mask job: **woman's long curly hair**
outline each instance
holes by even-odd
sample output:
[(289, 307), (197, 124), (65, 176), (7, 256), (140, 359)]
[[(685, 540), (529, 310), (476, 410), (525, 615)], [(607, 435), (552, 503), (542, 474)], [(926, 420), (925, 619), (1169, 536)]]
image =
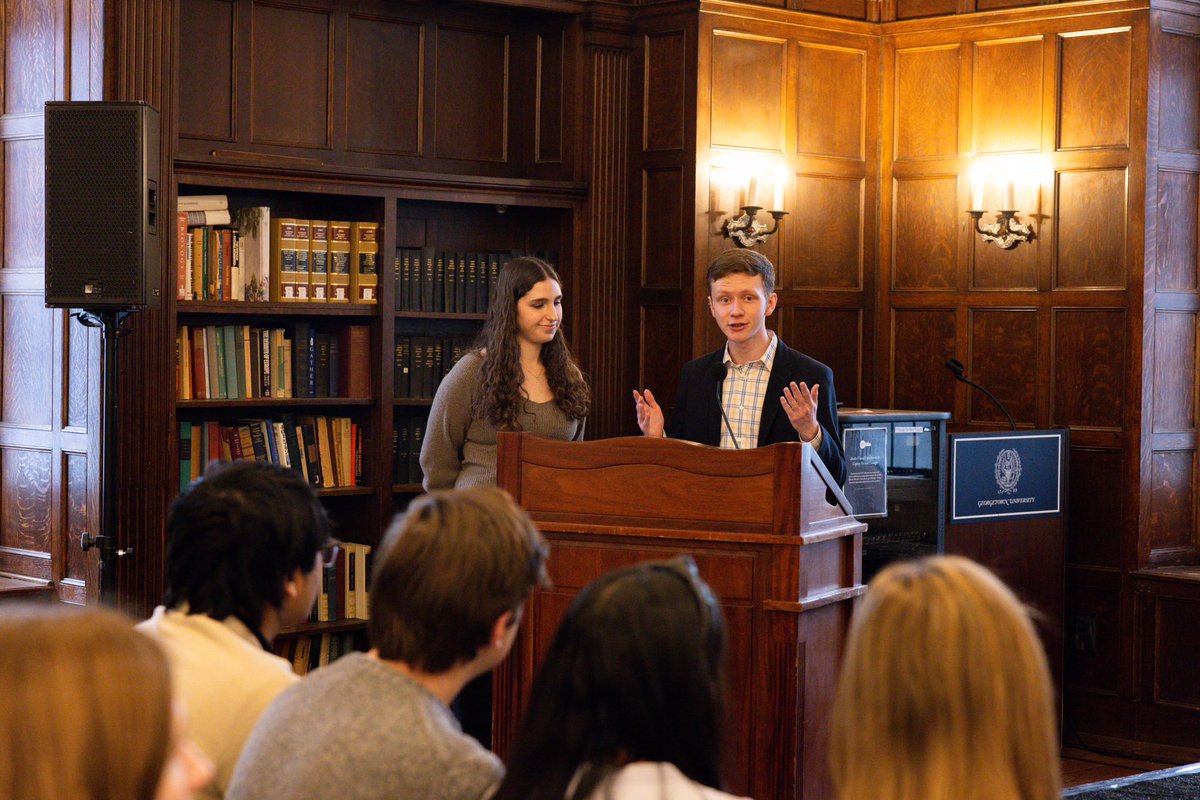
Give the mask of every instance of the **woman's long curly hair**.
[[(518, 257), (506, 263), (500, 272), (485, 324), (477, 341), (477, 349), (483, 357), (479, 388), (472, 403), (472, 416), (486, 420), (499, 430), (518, 430), (524, 374), (520, 364), (520, 347), (518, 339), (518, 301), (538, 283), (545, 280), (561, 281), (553, 267), (545, 261), (531, 257)], [(555, 338), (541, 347), (540, 359), (557, 405), (567, 417), (577, 420), (585, 419), (590, 409), (590, 392), (585, 378), (571, 353), (560, 326)]]

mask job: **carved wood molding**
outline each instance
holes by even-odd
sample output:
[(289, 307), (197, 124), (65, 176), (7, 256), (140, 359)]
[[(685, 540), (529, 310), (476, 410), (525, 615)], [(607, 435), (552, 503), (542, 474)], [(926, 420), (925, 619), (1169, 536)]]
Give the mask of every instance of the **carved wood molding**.
[[(131, 333), (120, 344), (119, 431), (118, 503), (120, 510), (119, 546), (133, 548), (133, 557), (119, 561), (117, 599), (119, 607), (131, 613), (145, 615), (160, 601), (163, 588), (163, 529), (171, 484), (177, 482), (178, 464), (174, 408), (174, 333), (167, 310), (152, 310), (132, 316)], [(173, 187), (171, 157), (174, 138), (174, 55), (176, 3), (167, 0), (120, 0), (111, 5), (106, 40), (111, 43), (111, 60), (106, 72), (106, 97), (116, 100), (142, 100), (160, 111), (160, 186)], [(162, 286), (173, 286), (173, 273), (168, 277), (170, 237), (161, 237)], [(174, 208), (173, 190), (166, 189), (164, 206)]]
[(584, 248), (578, 276), (579, 340), (586, 343), (586, 350), (580, 354), (591, 385), (593, 401), (589, 429), (589, 439), (619, 435), (623, 411), (629, 411), (625, 386), (633, 385), (627, 380), (627, 326), (625, 322), (627, 258), (628, 254), (629, 137), (631, 106), (632, 54), (628, 49), (589, 46), (585, 61), (587, 91), (586, 124), (589, 139), (585, 147), (587, 176), (591, 190), (586, 209)]

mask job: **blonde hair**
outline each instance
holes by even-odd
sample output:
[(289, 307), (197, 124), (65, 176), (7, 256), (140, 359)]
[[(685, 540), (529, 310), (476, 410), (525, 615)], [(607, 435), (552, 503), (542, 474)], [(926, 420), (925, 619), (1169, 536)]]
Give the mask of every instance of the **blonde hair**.
[(0, 796), (36, 800), (67, 798), (74, 800), (154, 800), (171, 743), (171, 695), (167, 658), (154, 642), (132, 628), (130, 621), (114, 612), (49, 606), (9, 608), (0, 613), (0, 747)]
[(1045, 657), (1027, 612), (1010, 590), (988, 570), (965, 558), (948, 556), (891, 565), (875, 578), (853, 620), (837, 690), (832, 727), (831, 763), (838, 800), (1055, 800), (1060, 794), (1060, 773), (1052, 691)]

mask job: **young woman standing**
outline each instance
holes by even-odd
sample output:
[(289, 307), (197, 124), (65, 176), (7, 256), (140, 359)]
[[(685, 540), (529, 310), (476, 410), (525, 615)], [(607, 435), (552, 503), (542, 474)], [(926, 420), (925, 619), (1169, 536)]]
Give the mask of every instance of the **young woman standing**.
[(497, 431), (503, 430), (525, 431), (548, 438), (581, 441), (590, 404), (589, 388), (561, 332), (563, 313), (561, 281), (552, 266), (537, 258), (521, 257), (508, 262), (501, 271), (477, 348), (463, 356), (441, 383), (434, 399), (420, 455), (425, 491), (496, 484)]

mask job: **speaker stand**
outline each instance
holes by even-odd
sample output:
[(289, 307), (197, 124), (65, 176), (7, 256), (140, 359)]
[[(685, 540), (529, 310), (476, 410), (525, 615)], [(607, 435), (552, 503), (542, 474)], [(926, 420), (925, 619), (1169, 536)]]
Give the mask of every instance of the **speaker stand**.
[(126, 320), (135, 311), (124, 309), (110, 309), (92, 310), (83, 309), (73, 314), (83, 326), (101, 329), (104, 344), (102, 381), (103, 385), (103, 403), (101, 411), (101, 471), (100, 482), (101, 534), (93, 536), (86, 529), (81, 536), (80, 547), (85, 552), (94, 547), (98, 548), (100, 559), (100, 599), (102, 604), (115, 608), (117, 593), (117, 558), (132, 553), (132, 547), (119, 547), (117, 541), (118, 517), (117, 481), (119, 464), (118, 439), (119, 402), (118, 385), (118, 339), (131, 332), (125, 327)]

